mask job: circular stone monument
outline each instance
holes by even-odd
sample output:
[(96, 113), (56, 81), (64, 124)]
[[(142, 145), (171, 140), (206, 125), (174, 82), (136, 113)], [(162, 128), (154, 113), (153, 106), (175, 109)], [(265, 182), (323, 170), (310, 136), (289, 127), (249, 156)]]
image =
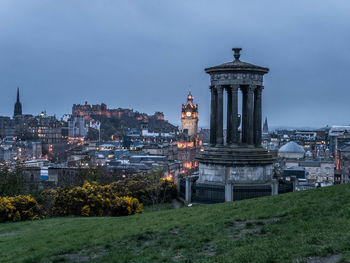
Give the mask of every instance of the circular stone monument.
[[(247, 186), (252, 185), (267, 185), (272, 183), (272, 165), (274, 160), (271, 154), (266, 150), (261, 147), (262, 121), (262, 101), (263, 79), (264, 74), (268, 73), (269, 69), (240, 61), (240, 54), (241, 48), (233, 48), (235, 61), (204, 69), (210, 76), (211, 83), (210, 87), (211, 95), (210, 136), (210, 145), (196, 158), (199, 162), (199, 174), (198, 183), (219, 184), (243, 185)], [(226, 141), (224, 141), (223, 128), (223, 114), (224, 110), (223, 99), (223, 95), (227, 95), (227, 124)], [(242, 93), (242, 117), (238, 113), (238, 92)]]

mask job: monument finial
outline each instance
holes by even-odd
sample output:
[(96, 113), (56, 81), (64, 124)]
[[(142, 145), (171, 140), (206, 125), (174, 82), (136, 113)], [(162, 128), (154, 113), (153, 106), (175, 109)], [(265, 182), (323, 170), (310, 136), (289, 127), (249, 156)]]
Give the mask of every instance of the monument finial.
[(242, 48), (232, 48), (232, 51), (234, 51), (234, 57), (236, 61), (239, 61), (240, 55), (240, 50), (241, 52)]

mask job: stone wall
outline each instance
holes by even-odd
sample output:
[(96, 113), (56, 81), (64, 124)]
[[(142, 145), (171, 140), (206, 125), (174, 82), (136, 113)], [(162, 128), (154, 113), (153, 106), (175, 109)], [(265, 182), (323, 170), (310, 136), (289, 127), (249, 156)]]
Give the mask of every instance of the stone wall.
[(266, 183), (271, 182), (273, 173), (273, 169), (272, 165), (258, 166), (233, 166), (229, 167), (221, 165), (215, 165), (199, 163), (199, 174), (201, 175), (198, 182), (205, 183), (205, 182), (218, 183), (224, 183), (228, 182), (235, 183)]

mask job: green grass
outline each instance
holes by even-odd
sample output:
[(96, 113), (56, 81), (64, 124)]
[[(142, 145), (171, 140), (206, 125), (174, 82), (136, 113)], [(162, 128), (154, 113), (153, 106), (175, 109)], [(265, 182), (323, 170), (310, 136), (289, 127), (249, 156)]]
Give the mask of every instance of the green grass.
[[(115, 218), (75, 218), (71, 217), (50, 219), (38, 221), (0, 224), (0, 262), (82, 262), (86, 261), (95, 262), (306, 262), (309, 257), (333, 255), (341, 252), (343, 263), (350, 257), (350, 184), (255, 199), (214, 205), (205, 205), (149, 212), (139, 215)], [(5, 237), (4, 233), (14, 233)]]
[(154, 205), (144, 206), (143, 209), (145, 213), (158, 211), (163, 210), (165, 210), (174, 209), (174, 205), (171, 203), (161, 203), (163, 204)]

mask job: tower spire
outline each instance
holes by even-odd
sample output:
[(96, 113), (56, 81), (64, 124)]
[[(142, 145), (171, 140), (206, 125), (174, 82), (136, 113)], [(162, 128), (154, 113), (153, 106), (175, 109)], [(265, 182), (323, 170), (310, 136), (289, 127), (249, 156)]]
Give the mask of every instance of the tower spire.
[(264, 134), (268, 134), (269, 132), (268, 124), (267, 119), (267, 117), (265, 117), (265, 120), (263, 126), (263, 132)]
[(191, 93), (191, 91), (189, 91), (187, 98), (187, 104), (191, 104), (192, 106), (193, 101), (193, 97)]
[(17, 89), (17, 97), (16, 102), (14, 108), (14, 117), (21, 115), (22, 115), (22, 106), (20, 101), (19, 88), (18, 86)]
[(19, 91), (19, 87), (17, 87), (17, 101), (16, 102), (20, 103), (20, 98)]

